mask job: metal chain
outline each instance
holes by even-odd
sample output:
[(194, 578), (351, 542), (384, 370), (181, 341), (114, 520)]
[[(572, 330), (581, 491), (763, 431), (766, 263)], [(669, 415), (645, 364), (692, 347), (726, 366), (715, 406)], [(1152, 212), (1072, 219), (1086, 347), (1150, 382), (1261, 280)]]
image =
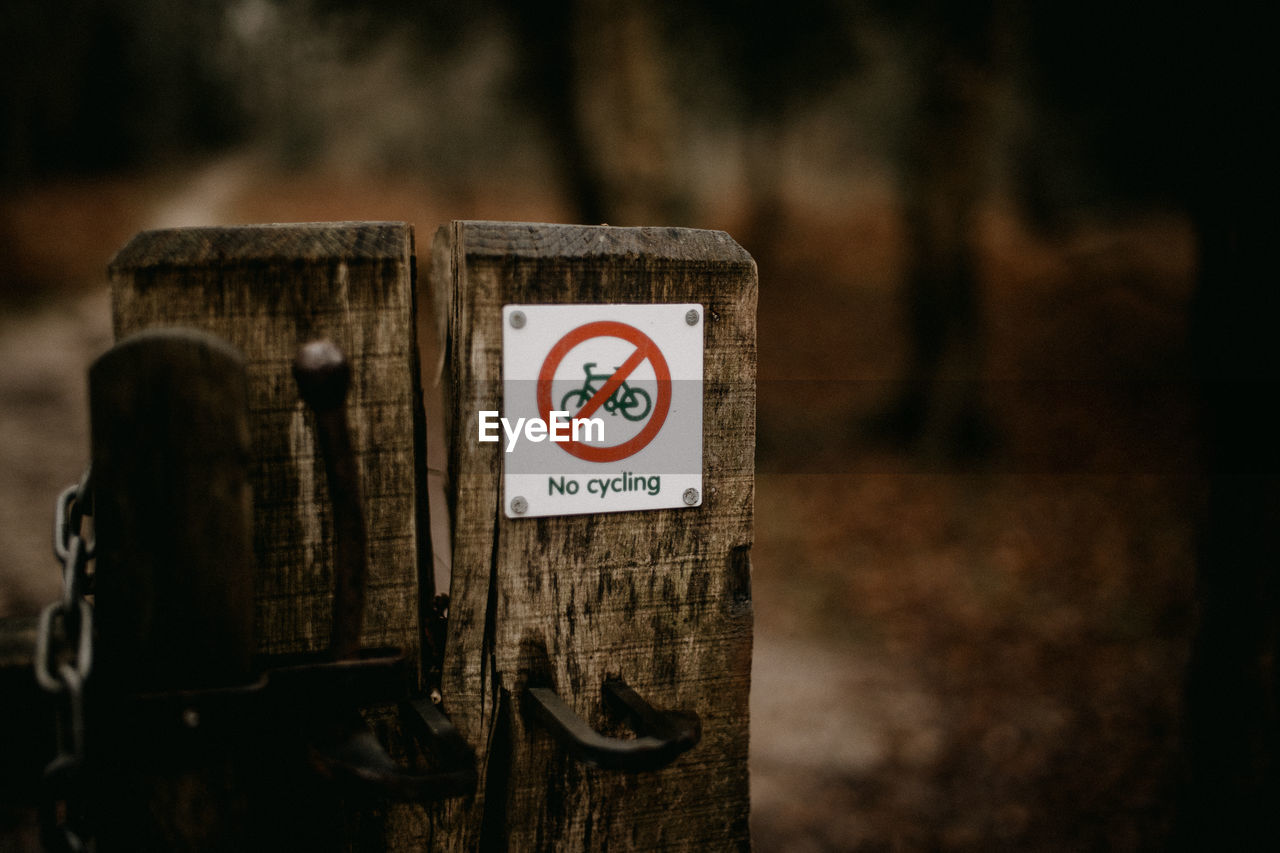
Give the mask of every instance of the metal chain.
[(56, 697), (56, 755), (43, 771), (43, 795), (41, 799), (41, 834), (45, 849), (59, 851), (91, 851), (92, 841), (84, 830), (85, 814), (83, 775), (85, 752), (84, 686), (93, 666), (93, 606), (83, 597), (92, 591), (93, 575), (88, 572), (88, 563), (94, 556), (96, 539), (82, 530), (85, 517), (92, 515), (90, 473), (87, 469), (79, 484), (67, 488), (56, 501), (53, 548), (63, 570), (63, 598), (47, 606), (40, 615), (34, 661), (35, 678), (42, 689)]

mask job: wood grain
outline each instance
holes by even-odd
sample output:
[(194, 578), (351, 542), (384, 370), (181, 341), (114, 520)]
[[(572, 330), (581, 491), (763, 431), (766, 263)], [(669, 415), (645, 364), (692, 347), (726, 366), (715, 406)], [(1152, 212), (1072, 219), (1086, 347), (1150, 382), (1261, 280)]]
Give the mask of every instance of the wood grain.
[[(346, 405), (367, 523), (368, 570), (361, 645), (405, 648), (422, 688), (422, 610), (434, 597), (425, 484), (425, 430), (417, 349), (414, 235), (406, 223), (355, 222), (178, 229), (137, 234), (109, 263), (116, 337), (157, 325), (195, 327), (226, 339), (246, 355), (253, 454), (250, 470), (254, 507), (254, 626), (259, 654), (321, 651), (329, 645), (332, 623), (334, 524), (323, 461), (318, 455), (314, 416), (301, 402), (290, 367), (301, 344), (323, 337), (337, 343), (351, 363), (351, 383)], [(431, 827), (425, 808), (415, 804), (329, 806), (331, 792), (319, 791), (308, 806), (299, 793), (290, 833), (309, 849), (361, 849), (387, 838), (393, 848), (417, 849), (429, 844)], [(389, 706), (367, 710), (366, 715), (401, 761), (412, 752)]]
[[(476, 746), (482, 783), (474, 799), (445, 809), (439, 817), (447, 849), (576, 850), (633, 849), (696, 850), (748, 849), (748, 705), (752, 628), (749, 556), (752, 536), (755, 428), (756, 266), (750, 257), (724, 233), (664, 228), (620, 228), (456, 221), (437, 232), (432, 252), (432, 295), (446, 333), (444, 377), (452, 523), (452, 582), (443, 684), (446, 706), (464, 736)], [(501, 513), (501, 450), (475, 440), (477, 411), (501, 408), (501, 308), (508, 303), (687, 303), (705, 305), (703, 504), (698, 508), (514, 520)], [(606, 675), (619, 675), (658, 707), (692, 709), (703, 719), (703, 742), (660, 772), (634, 775), (602, 771), (572, 761), (541, 731), (524, 724), (516, 700), (530, 671), (541, 669), (573, 710), (605, 733), (617, 733), (603, 716), (599, 690)]]
[(320, 337), (334, 341), (352, 362), (352, 383), (347, 405), (369, 528), (369, 577), (362, 643), (367, 646), (398, 645), (416, 657), (420, 649), (418, 601), (432, 596), (430, 571), (419, 577), (420, 554), (430, 554), (426, 525), (422, 410), (417, 361), (412, 227), (402, 223), (332, 223), (163, 230), (139, 233), (109, 264), (116, 337), (155, 325), (188, 326), (212, 332), (242, 350), (248, 362), (250, 423), (253, 437), (254, 551), (258, 566), (255, 586), (257, 650), (270, 654), (321, 650), (329, 643), (334, 529), (322, 462), (316, 451), (313, 417), (300, 400), (289, 368), (300, 345)]

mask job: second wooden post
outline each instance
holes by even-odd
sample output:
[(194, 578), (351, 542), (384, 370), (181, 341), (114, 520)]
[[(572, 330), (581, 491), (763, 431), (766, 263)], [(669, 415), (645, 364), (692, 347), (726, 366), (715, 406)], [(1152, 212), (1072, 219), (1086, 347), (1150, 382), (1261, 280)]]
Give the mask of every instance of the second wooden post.
[[(447, 807), (451, 849), (749, 849), (748, 706), (752, 634), (750, 584), (755, 428), (755, 263), (727, 234), (696, 230), (456, 222), (440, 228), (433, 247), (432, 293), (442, 325), (452, 543), (451, 601), (442, 685), (446, 707), (466, 739), (477, 747), (481, 785), (474, 799)], [(655, 723), (697, 719), (701, 741), (654, 769), (605, 769), (631, 760), (588, 745), (574, 748), (550, 732), (559, 707), (549, 697), (605, 737), (626, 737), (627, 728), (605, 704), (605, 692), (622, 684), (660, 710), (681, 709)], [(607, 435), (554, 444), (514, 425), (524, 400), (535, 414), (601, 420)], [(485, 419), (500, 440), (482, 440)], [(652, 736), (634, 748), (661, 750)]]

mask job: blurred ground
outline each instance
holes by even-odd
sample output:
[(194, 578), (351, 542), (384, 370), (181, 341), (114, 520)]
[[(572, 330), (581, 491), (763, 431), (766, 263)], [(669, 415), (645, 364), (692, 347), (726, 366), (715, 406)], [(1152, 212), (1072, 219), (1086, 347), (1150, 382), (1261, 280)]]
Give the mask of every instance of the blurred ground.
[(984, 211), (982, 232), (987, 357), (981, 384), (997, 437), (989, 455), (961, 460), (928, 443), (910, 452), (884, 448), (865, 427), (886, 400), (902, 359), (893, 283), (904, 248), (894, 240), (892, 210), (880, 207), (833, 228), (823, 220), (799, 222), (775, 266), (761, 265), (761, 400), (755, 592), (757, 647), (753, 702), (753, 825), (759, 850), (1160, 849), (1168, 846), (1178, 781), (1182, 691), (1193, 620), (1193, 518), (1198, 501), (1184, 327), (1192, 280), (1192, 239), (1186, 224), (1168, 215), (1086, 223), (1050, 238), (1033, 234), (1003, 210)]
[[(988, 455), (956, 459), (943, 442), (906, 448), (887, 443), (867, 426), (890, 396), (904, 359), (899, 283), (906, 251), (892, 192), (870, 180), (856, 199), (838, 209), (796, 196), (786, 200), (770, 247), (745, 246), (760, 262), (760, 403), (754, 596), (757, 620), (752, 706), (753, 833), (758, 851), (1160, 849), (1168, 839), (1179, 778), (1182, 687), (1193, 621), (1193, 519), (1198, 503), (1185, 343), (1193, 264), (1191, 231), (1178, 215), (1148, 213), (1082, 221), (1053, 233), (1036, 233), (998, 202), (982, 207), (980, 230), (986, 352), (981, 384), (994, 432)], [(361, 175), (266, 171), (251, 154), (196, 161), (177, 173), (131, 175), (86, 184), (33, 186), (0, 202), (6, 263), (37, 284), (3, 296), (0, 312), (0, 615), (31, 614), (58, 592), (47, 542), (54, 495), (77, 477), (86, 451), (84, 368), (110, 342), (103, 270), (112, 251), (139, 228), (176, 224), (344, 219), (404, 219), (415, 223), (421, 265), (435, 227), (450, 218), (564, 220), (564, 206), (538, 181), (445, 198), (430, 185)], [(733, 196), (725, 196), (701, 223), (740, 236), (748, 228)]]

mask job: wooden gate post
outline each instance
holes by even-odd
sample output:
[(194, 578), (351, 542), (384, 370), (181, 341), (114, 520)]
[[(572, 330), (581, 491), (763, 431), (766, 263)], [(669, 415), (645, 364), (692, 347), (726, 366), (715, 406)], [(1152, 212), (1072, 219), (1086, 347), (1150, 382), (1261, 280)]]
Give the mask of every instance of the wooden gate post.
[(97, 679), (115, 691), (154, 692), (240, 685), (253, 681), (252, 506), (247, 477), (249, 433), (246, 417), (247, 391), (242, 357), (221, 339), (187, 330), (159, 330), (133, 336), (97, 360), (90, 371), (93, 476), (98, 494), (94, 511), (99, 531), (96, 571)]
[[(756, 268), (750, 256), (722, 232), (661, 228), (619, 228), (455, 221), (439, 230), (433, 246), (431, 284), (445, 343), (444, 385), (452, 533), (452, 580), (443, 683), (446, 707), (465, 738), (476, 746), (481, 785), (474, 799), (449, 806), (443, 822), (452, 850), (748, 849), (748, 700), (752, 634), (750, 587), (755, 432)], [(503, 491), (503, 443), (478, 442), (478, 412), (503, 409), (502, 358), (505, 304), (700, 304), (704, 330), (701, 499), (696, 507), (533, 518), (508, 518)], [(663, 769), (630, 774), (580, 764), (520, 711), (530, 681), (550, 682), (571, 710), (599, 730), (618, 735), (601, 706), (602, 684), (617, 676), (659, 708), (689, 709), (701, 718), (702, 742)]]
[(421, 585), (429, 596), (431, 573), (418, 576), (419, 553), (429, 553), (419, 458), (424, 434), (417, 366), (412, 227), (401, 223), (335, 223), (161, 230), (140, 233), (117, 254), (108, 267), (113, 289), (113, 322), (116, 339), (156, 325), (204, 329), (232, 343), (248, 361), (255, 547), (259, 575), (255, 591), (258, 652), (268, 654), (323, 650), (330, 641), (333, 527), (327, 483), (308, 414), (292, 377), (292, 363), (301, 345), (325, 337), (347, 352), (353, 368), (347, 405), (370, 525), (368, 603), (362, 642), (365, 646), (399, 645), (417, 655), (420, 645), (417, 605)]
[(87, 753), (94, 774), (87, 803), (99, 850), (180, 849), (214, 851), (243, 849), (254, 843), (249, 791), (263, 750), (243, 733), (220, 730), (187, 704), (188, 722), (159, 724), (122, 697), (209, 690), (237, 696), (253, 684), (252, 516), (248, 472), (247, 384), (242, 356), (219, 338), (188, 329), (161, 329), (133, 335), (96, 360), (89, 373), (96, 549), (94, 605), (96, 631)]
[[(109, 264), (116, 338), (153, 326), (188, 326), (214, 333), (244, 352), (247, 363), (252, 454), (250, 472), (254, 509), (254, 632), (259, 656), (322, 651), (329, 646), (332, 626), (334, 519), (323, 459), (317, 448), (315, 418), (301, 399), (291, 370), (301, 345), (322, 338), (334, 342), (350, 359), (351, 379), (346, 405), (368, 532), (366, 589), (361, 646), (396, 646), (407, 652), (418, 689), (431, 655), (424, 652), (422, 607), (430, 607), (433, 591), (426, 513), (424, 425), (416, 343), (415, 264), (412, 226), (402, 223), (332, 223), (162, 230), (138, 234)], [(429, 843), (430, 823), (424, 806), (404, 804), (360, 812), (354, 832), (362, 837), (391, 838), (408, 850)], [(390, 706), (372, 712), (377, 730), (390, 738), (392, 755), (402, 760), (409, 749)]]

